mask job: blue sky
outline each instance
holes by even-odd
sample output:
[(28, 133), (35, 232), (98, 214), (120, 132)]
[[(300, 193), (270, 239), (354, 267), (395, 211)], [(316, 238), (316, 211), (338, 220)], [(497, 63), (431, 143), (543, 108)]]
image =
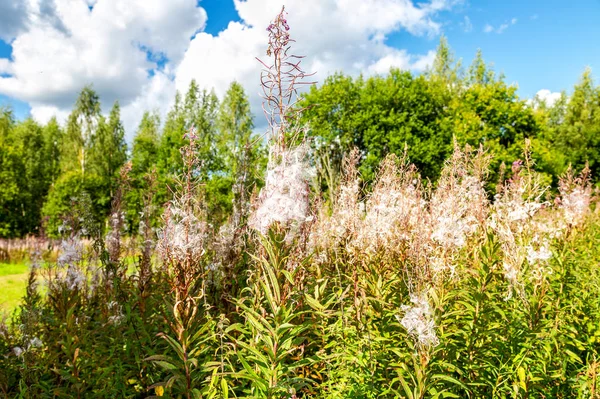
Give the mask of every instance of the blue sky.
[[(256, 67), (253, 54), (262, 55), (263, 26), (278, 12), (279, 3), (289, 4), (292, 32), (299, 34), (298, 42), (312, 59), (312, 66), (321, 70), (320, 81), (329, 73), (339, 69), (349, 74), (379, 73), (392, 65), (408, 68), (418, 74), (429, 61), (441, 34), (445, 35), (456, 56), (468, 67), (478, 48), (482, 50), (485, 60), (494, 64), (495, 71), (505, 73), (507, 83), (518, 83), (520, 96), (530, 98), (543, 88), (552, 92), (571, 89), (587, 65), (597, 78), (600, 67), (600, 0), (581, 0), (574, 2), (554, 0), (502, 1), (432, 0), (421, 3), (396, 0), (290, 0), (286, 2), (273, 0), (205, 0), (175, 0), (152, 5), (152, 1), (137, 0), (125, 3), (133, 10), (131, 15), (121, 15), (117, 3), (127, 0), (80, 0), (91, 6), (74, 7), (65, 0), (45, 1), (56, 8), (48, 12), (16, 6), (11, 0), (0, 0), (0, 28), (0, 105), (12, 106), (18, 119), (31, 115), (43, 121), (53, 114), (65, 116), (81, 86), (92, 83), (107, 105), (119, 99), (131, 131), (145, 108), (156, 109), (164, 115), (176, 90), (183, 91), (192, 78), (222, 94), (231, 80), (241, 81), (250, 93), (255, 115), (260, 103), (255, 93)], [(45, 76), (32, 73), (32, 63), (45, 71)], [(152, 56), (135, 54), (138, 49), (152, 49)], [(378, 43), (372, 38), (376, 33), (385, 39)], [(129, 58), (128, 46), (135, 45)], [(153, 7), (162, 8), (160, 13), (154, 13)], [(356, 9), (369, 3), (371, 8)], [(99, 28), (89, 30), (85, 24)], [(84, 48), (90, 54), (83, 57)]]
[[(475, 1), (461, 3), (456, 7), (443, 13), (440, 19), (443, 26), (442, 32), (448, 39), (457, 59), (462, 59), (464, 65), (468, 66), (479, 48), (483, 51), (485, 61), (494, 64), (494, 69), (505, 74), (509, 83), (516, 82), (519, 87), (519, 94), (524, 97), (533, 97), (541, 88), (553, 91), (571, 90), (585, 67), (590, 66), (597, 77), (600, 73), (600, 0), (579, 0), (575, 2), (560, 0), (497, 0)], [(206, 32), (215, 35), (227, 27), (230, 20), (240, 21), (232, 0), (204, 0), (198, 3), (206, 9), (208, 16)], [(387, 43), (391, 46), (405, 49), (413, 53), (423, 53), (436, 46), (439, 36), (415, 36), (403, 30), (388, 36)], [(492, 26), (495, 31), (485, 33), (486, 24)], [(500, 34), (497, 29), (504, 24), (509, 25)]]
[[(463, 59), (463, 63), (470, 64), (478, 48), (482, 50), (486, 62), (492, 62), (496, 70), (504, 73), (508, 82), (517, 82), (521, 96), (532, 97), (539, 89), (548, 89), (552, 91), (570, 90), (586, 66), (591, 66), (596, 77), (600, 72), (600, 0), (590, 0), (566, 1), (560, 0), (503, 0), (499, 1), (472, 1), (445, 13), (440, 19), (444, 25), (443, 31), (457, 57)], [(402, 46), (412, 52), (419, 52), (431, 47), (430, 38), (416, 37), (402, 31), (389, 37), (389, 43), (394, 46)], [(465, 32), (464, 17), (469, 18), (473, 30)], [(496, 30), (488, 33), (484, 32), (485, 25), (491, 25)], [(500, 34), (496, 31), (503, 23), (509, 25)], [(512, 24), (513, 17), (517, 21)]]

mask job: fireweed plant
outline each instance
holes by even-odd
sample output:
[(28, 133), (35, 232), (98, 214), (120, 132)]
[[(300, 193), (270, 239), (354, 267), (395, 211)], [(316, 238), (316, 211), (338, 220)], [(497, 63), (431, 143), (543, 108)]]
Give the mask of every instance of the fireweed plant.
[(290, 234), (299, 229), (310, 217), (310, 201), (309, 203), (311, 169), (309, 165), (308, 143), (305, 134), (307, 127), (298, 125), (298, 120), (302, 110), (297, 108), (298, 86), (312, 83), (303, 81), (308, 75), (301, 68), (302, 57), (290, 54), (291, 45), (294, 41), (290, 36), (284, 7), (267, 29), (269, 40), (267, 55), (272, 58), (271, 63), (258, 60), (263, 67), (261, 74), (261, 85), (263, 92), (263, 109), (270, 127), (269, 138), (269, 158), (264, 186), (254, 204), (254, 209), (249, 221), (250, 226), (264, 235), (273, 224), (277, 223), (284, 228), (290, 228)]
[[(372, 184), (365, 184), (359, 172), (363, 154), (354, 149), (342, 160), (339, 175), (317, 169), (327, 164), (310, 147), (304, 126), (298, 123), (297, 89), (305, 77), (298, 57), (291, 55), (291, 30), (283, 9), (268, 28), (268, 61), (261, 61), (265, 112), (270, 127), (268, 165), (262, 189), (248, 187), (246, 163), (240, 160), (231, 217), (221, 226), (210, 226), (197, 130), (189, 126), (181, 152), (183, 167), (172, 188), (159, 225), (153, 224), (159, 181), (151, 171), (141, 205), (139, 236), (128, 238), (123, 211), (128, 183), (128, 166), (122, 169), (118, 191), (114, 192), (108, 226), (100, 226), (90, 215), (90, 196), (81, 195), (64, 221), (60, 240), (35, 239), (26, 293), (20, 308), (0, 325), (0, 397), (115, 398), (171, 397), (176, 398), (600, 398), (600, 216), (590, 181), (589, 169), (566, 171), (554, 196), (534, 171), (528, 143), (522, 159), (508, 166), (494, 196), (487, 192), (490, 158), (484, 150), (456, 145), (437, 182), (424, 182), (406, 154), (383, 158)], [(326, 194), (313, 184), (314, 171), (329, 174)]]

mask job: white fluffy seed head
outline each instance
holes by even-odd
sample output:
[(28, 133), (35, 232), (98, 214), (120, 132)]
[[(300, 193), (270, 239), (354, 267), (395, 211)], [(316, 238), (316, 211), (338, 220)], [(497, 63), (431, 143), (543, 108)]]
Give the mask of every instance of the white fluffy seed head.
[(435, 326), (434, 315), (427, 298), (426, 294), (414, 294), (409, 297), (413, 305), (403, 305), (402, 308), (404, 315), (400, 320), (401, 324), (413, 338), (419, 347), (425, 348), (434, 347), (440, 343), (435, 331)]
[(271, 149), (265, 184), (260, 193), (254, 210), (249, 219), (249, 226), (265, 235), (268, 230), (275, 222), (283, 226), (295, 228), (310, 219), (310, 203), (309, 199), (310, 191), (309, 183), (313, 173), (313, 168), (309, 165), (308, 147), (305, 143), (295, 148), (287, 150), (282, 150), (275, 147)]
[[(168, 206), (164, 217), (165, 225), (159, 233), (158, 246), (159, 252), (163, 258), (172, 262), (181, 263), (185, 262), (189, 260), (197, 262), (204, 253), (204, 249), (207, 238), (207, 227), (205, 222), (198, 217), (195, 206), (187, 206), (180, 200), (173, 200)], [(187, 201), (193, 201), (191, 198)]]

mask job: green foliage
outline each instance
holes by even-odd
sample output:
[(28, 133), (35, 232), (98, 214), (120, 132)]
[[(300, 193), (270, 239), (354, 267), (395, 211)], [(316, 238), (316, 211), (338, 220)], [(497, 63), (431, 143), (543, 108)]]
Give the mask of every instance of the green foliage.
[[(421, 76), (393, 69), (386, 75), (353, 78), (339, 73), (327, 78), (322, 85), (311, 87), (297, 107), (305, 108), (300, 122), (308, 125), (313, 140), (319, 187), (330, 190), (323, 193), (326, 201), (337, 183), (343, 154), (356, 147), (362, 152), (361, 174), (366, 183), (372, 181), (377, 164), (389, 153), (407, 154), (425, 179), (436, 180), (455, 139), (459, 144), (482, 145), (493, 158), (487, 189), (493, 194), (503, 164), (508, 165), (522, 157), (524, 139), (530, 139), (534, 168), (544, 176), (544, 181), (555, 187), (569, 164), (580, 171), (588, 162), (595, 182), (600, 174), (599, 136), (600, 122), (600, 88), (595, 84), (590, 69), (586, 70), (570, 96), (566, 92), (552, 107), (538, 99), (526, 102), (518, 97), (516, 87), (508, 85), (484, 60), (480, 50), (466, 72), (455, 58), (445, 36), (441, 37), (433, 65)], [(179, 149), (189, 141), (184, 136), (191, 125), (196, 128), (198, 153), (203, 165), (197, 170), (205, 185), (204, 196), (214, 231), (232, 216), (247, 214), (248, 200), (266, 165), (266, 155), (262, 138), (251, 135), (254, 126), (247, 97), (240, 85), (234, 81), (222, 100), (192, 80), (186, 94), (176, 94), (174, 104), (161, 127), (158, 116), (148, 113), (144, 115), (132, 144), (132, 190), (127, 193), (129, 233), (137, 232), (142, 199), (147, 190), (144, 176), (156, 166), (157, 191), (152, 201), (158, 209), (171, 198), (170, 188), (183, 167)], [(54, 117), (44, 127), (31, 120), (15, 121), (10, 111), (4, 108), (0, 114), (0, 237), (15, 237), (39, 233), (44, 219), (58, 214), (53, 209), (68, 207), (68, 195), (57, 195), (52, 188), (62, 175), (76, 172), (100, 185), (93, 194), (96, 214), (107, 217), (119, 170), (128, 159), (118, 101), (106, 117), (101, 113), (100, 98), (90, 85), (81, 91), (63, 130)], [(57, 206), (57, 196), (67, 201)]]
[(300, 107), (307, 107), (303, 114), (303, 122), (309, 125), (316, 141), (319, 166), (323, 175), (330, 175), (340, 168), (342, 154), (357, 146), (364, 156), (360, 171), (367, 182), (373, 178), (374, 166), (389, 153), (402, 154), (406, 148), (409, 158), (420, 170), (423, 177), (435, 180), (439, 174), (442, 160), (448, 155), (454, 139), (461, 144), (482, 145), (492, 157), (490, 182), (488, 187), (492, 192), (499, 178), (500, 164), (510, 165), (522, 156), (524, 139), (531, 139), (535, 169), (543, 174), (547, 182), (556, 186), (559, 177), (571, 162), (576, 170), (582, 170), (587, 160), (595, 177), (597, 160), (599, 118), (600, 90), (594, 84), (589, 70), (585, 72), (571, 97), (564, 97), (551, 108), (535, 100), (530, 104), (519, 98), (516, 86), (510, 86), (486, 64), (480, 51), (466, 73), (462, 72), (460, 63), (455, 62), (446, 40), (442, 37), (433, 67), (422, 77), (392, 69), (388, 75), (354, 79), (340, 74), (332, 75), (319, 87), (313, 87), (304, 97)]
[(596, 182), (599, 180), (600, 166), (600, 86), (595, 86), (590, 69), (586, 69), (582, 75), (572, 94), (568, 99), (564, 96), (547, 110), (548, 120), (546, 135), (550, 144), (561, 156), (561, 164), (558, 171), (562, 173), (570, 163), (578, 170), (582, 169), (587, 162)]
[[(130, 173), (131, 185), (131, 189), (126, 193), (127, 213), (127, 218), (130, 232), (137, 233), (140, 222), (143, 218), (144, 196), (150, 189), (147, 177), (156, 167), (160, 143), (160, 119), (158, 115), (145, 112), (133, 141), (131, 160), (131, 169)], [(154, 223), (154, 215), (150, 215)]]
[[(564, 237), (552, 240), (553, 257), (543, 280), (522, 279), (525, 297), (508, 298), (501, 242), (492, 230), (478, 232), (454, 258), (454, 275), (440, 280), (428, 290), (439, 345), (421, 347), (407, 331), (402, 318), (411, 299), (408, 269), (415, 266), (400, 255), (348, 251), (346, 242), (326, 247), (324, 256), (305, 245), (306, 236), (291, 238), (275, 224), (267, 236), (256, 239), (251, 233), (238, 237), (246, 242), (246, 256), (239, 258), (240, 265), (224, 284), (210, 241), (193, 259), (188, 242), (181, 244), (189, 252), (174, 265), (161, 253), (162, 262), (152, 266), (149, 275), (142, 271), (142, 257), (137, 257), (130, 272), (124, 258), (110, 259), (107, 253), (114, 239), (104, 240), (100, 229), (86, 228), (95, 243), (82, 249), (83, 258), (74, 257), (69, 243), (62, 251), (64, 266), (50, 264), (31, 269), (24, 301), (10, 326), (0, 326), (0, 368), (0, 391), (10, 397), (145, 397), (149, 395), (182, 398), (274, 397), (355, 398), (458, 398), (595, 397), (597, 384), (600, 334), (600, 273), (596, 265), (600, 255), (600, 226), (594, 213), (583, 227), (570, 229)], [(80, 203), (71, 207), (74, 226), (94, 207)], [(36, 287), (41, 274), (49, 278), (47, 295), (41, 296)], [(83, 271), (86, 283), (73, 284), (68, 270)], [(73, 171), (72, 190), (82, 190), (80, 171)], [(77, 243), (77, 227), (72, 227), (64, 241)]]
[[(492, 174), (489, 181), (493, 184), (499, 181), (498, 172), (502, 163), (509, 165), (516, 160), (520, 158), (523, 153), (523, 145), (526, 138), (536, 138), (541, 128), (531, 108), (526, 106), (525, 102), (519, 99), (516, 93), (517, 88), (513, 86), (508, 86), (501, 80), (495, 80), (493, 74), (482, 65), (476, 64), (472, 67), (476, 74), (470, 78), (474, 83), (465, 89), (460, 97), (455, 98), (450, 104), (451, 116), (448, 121), (451, 125), (454, 136), (461, 145), (468, 144), (476, 147), (481, 145), (493, 155), (491, 166)], [(542, 164), (537, 164), (538, 168), (544, 170)]]
[(450, 90), (460, 89), (460, 81), (462, 78), (462, 71), (460, 63), (455, 61), (454, 56), (450, 48), (446, 36), (441, 36), (432, 67), (427, 73), (430, 78), (442, 81)]
[(49, 235), (56, 236), (59, 232), (59, 228), (63, 223), (64, 219), (72, 215), (73, 208), (77, 203), (84, 202), (89, 205), (89, 216), (95, 223), (100, 224), (105, 216), (104, 210), (107, 208), (106, 200), (106, 192), (110, 189), (106, 186), (106, 182), (97, 175), (89, 173), (84, 177), (79, 170), (67, 172), (62, 174), (52, 187), (42, 209), (44, 217), (45, 228)]
[(0, 206), (0, 237), (17, 237), (32, 233), (39, 233), (42, 207), (49, 189), (58, 173), (58, 165), (60, 157), (56, 143), (60, 140), (61, 132), (53, 119), (44, 129), (31, 119), (17, 123), (13, 121), (11, 112), (7, 110), (1, 110), (0, 127)]
[(262, 238), (264, 255), (255, 258), (257, 267), (249, 285), (242, 293), (237, 305), (241, 310), (242, 322), (231, 326), (231, 331), (235, 332), (236, 358), (242, 369), (234, 374), (237, 378), (249, 381), (249, 386), (244, 390), (247, 397), (268, 398), (275, 398), (298, 393), (311, 387), (313, 381), (302, 373), (302, 369), (311, 364), (311, 359), (304, 354), (309, 342), (310, 317), (305, 317), (306, 310), (302, 309), (302, 292), (293, 288), (300, 269), (288, 270), (290, 248), (283, 240), (284, 236), (271, 231), (269, 237)]
[(109, 204), (114, 195), (116, 187), (119, 170), (127, 160), (127, 147), (124, 136), (124, 128), (120, 119), (120, 108), (117, 101), (111, 110), (108, 122), (102, 117), (97, 131), (93, 138), (89, 156), (90, 172), (96, 174), (104, 183), (109, 189), (105, 192), (106, 198), (105, 203)]
[[(62, 147), (60, 155), (61, 173), (57, 174), (56, 156), (47, 159), (53, 184), (43, 206), (43, 216), (47, 222), (45, 226), (49, 235), (56, 237), (61, 218), (68, 214), (73, 199), (85, 194), (91, 199), (93, 218), (99, 222), (108, 215), (111, 201), (117, 188), (118, 172), (127, 159), (127, 148), (124, 136), (124, 130), (120, 117), (120, 108), (118, 102), (114, 104), (107, 121), (101, 114), (100, 99), (90, 86), (83, 89), (67, 122), (66, 133), (62, 139)], [(51, 120), (46, 129), (48, 141), (47, 147), (51, 156), (57, 153), (57, 143), (61, 136), (57, 129), (55, 120)]]
[(389, 153), (402, 154), (406, 147), (410, 158), (420, 169), (425, 177), (435, 178), (440, 172), (441, 163), (450, 152), (452, 133), (444, 121), (447, 114), (448, 93), (446, 87), (434, 81), (427, 80), (424, 76), (414, 77), (410, 73), (392, 69), (389, 75), (372, 77), (366, 80), (361, 77), (357, 79), (336, 75), (327, 79), (321, 88), (312, 87), (310, 92), (304, 96), (301, 106), (309, 108), (303, 113), (303, 121), (310, 124), (311, 130), (310, 134), (323, 140), (326, 147), (334, 147), (329, 157), (339, 164), (343, 154), (355, 146), (364, 153), (365, 159), (361, 166), (361, 171), (366, 180), (372, 180), (378, 162)]
[(171, 179), (183, 170), (183, 163), (179, 149), (190, 142), (184, 136), (189, 128), (195, 126), (198, 138), (197, 142), (199, 155), (203, 162), (200, 173), (204, 176), (208, 176), (213, 171), (218, 170), (219, 164), (215, 151), (216, 133), (215, 127), (218, 107), (218, 99), (214, 93), (204, 90), (200, 90), (196, 82), (192, 80), (183, 102), (178, 92), (175, 102), (167, 117), (161, 139), (161, 144), (159, 152), (159, 169), (166, 179)]
[[(215, 203), (214, 209), (209, 211), (222, 214), (217, 220), (222, 222), (227, 214), (233, 213), (242, 219), (236, 222), (241, 222), (248, 207), (250, 195), (255, 186), (260, 183), (266, 160), (265, 151), (260, 138), (254, 136), (252, 131), (254, 126), (249, 101), (242, 86), (236, 82), (232, 82), (221, 103), (217, 121), (217, 128), (219, 132), (219, 140), (217, 146), (217, 151), (222, 164), (222, 173), (214, 175), (207, 185), (207, 197), (209, 204)], [(217, 188), (212, 190), (211, 186)]]
[(67, 121), (66, 132), (62, 146), (62, 155), (61, 159), (62, 171), (66, 172), (74, 170), (79, 170), (85, 176), (89, 156), (88, 154), (92, 145), (92, 140), (96, 133), (101, 122), (101, 116), (100, 101), (98, 96), (90, 86), (86, 86), (79, 95), (76, 101), (75, 106)]

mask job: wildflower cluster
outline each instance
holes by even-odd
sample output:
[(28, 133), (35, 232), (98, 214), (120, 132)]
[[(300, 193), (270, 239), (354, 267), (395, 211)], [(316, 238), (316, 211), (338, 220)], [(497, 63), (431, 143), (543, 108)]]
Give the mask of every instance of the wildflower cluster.
[(73, 232), (73, 229), (66, 225), (62, 225), (61, 230), (67, 232), (68, 236), (62, 239), (59, 251), (59, 255), (57, 261), (57, 265), (62, 269), (66, 269), (57, 275), (57, 279), (49, 282), (65, 285), (70, 290), (82, 289), (86, 282), (86, 277), (81, 264), (83, 259), (84, 245), (79, 232)]
[(562, 216), (564, 224), (563, 227), (576, 227), (582, 224), (587, 214), (589, 213), (592, 194), (592, 190), (590, 176), (590, 169), (586, 166), (579, 176), (575, 176), (572, 168), (570, 166), (565, 175), (560, 179), (559, 186), (560, 197), (559, 200), (559, 207), (562, 212)]
[(129, 184), (129, 180), (128, 175), (132, 166), (130, 162), (121, 167), (117, 190), (111, 204), (111, 214), (109, 218), (109, 231), (106, 236), (105, 241), (110, 261), (114, 264), (118, 263), (121, 253), (121, 244), (123, 231), (125, 228), (125, 215), (123, 199), (124, 193), (127, 189)]
[(488, 214), (488, 201), (484, 186), (487, 169), (488, 159), (481, 148), (474, 157), (469, 148), (462, 152), (457, 145), (452, 157), (447, 160), (436, 189), (429, 203), (429, 212), (431, 216), (432, 230), (431, 238), (442, 248), (457, 249), (464, 247), (469, 236), (473, 234), (478, 228), (484, 224)]
[(169, 264), (179, 267), (189, 268), (198, 263), (205, 251), (205, 246), (207, 239), (208, 227), (204, 216), (204, 211), (198, 198), (199, 193), (197, 177), (200, 164), (195, 151), (195, 145), (197, 137), (195, 128), (191, 127), (185, 137), (190, 140), (190, 144), (182, 148), (181, 152), (184, 160), (185, 170), (185, 176), (177, 182), (177, 188), (174, 194), (174, 198), (168, 203), (163, 216), (163, 226), (158, 235), (157, 249), (163, 260)]
[(545, 276), (551, 271), (545, 267), (552, 254), (549, 247), (549, 240), (558, 233), (557, 228), (544, 213), (549, 213), (551, 204), (541, 200), (547, 189), (539, 183), (539, 178), (532, 170), (532, 164), (530, 156), (526, 149), (525, 156), (525, 163), (519, 160), (514, 162), (511, 169), (512, 177), (500, 187), (499, 192), (495, 198), (490, 224), (499, 239), (503, 253), (503, 269), (504, 275), (510, 286), (506, 299), (510, 298), (515, 292), (522, 300), (526, 300), (523, 281), (525, 270), (526, 260), (531, 271), (529, 276), (539, 284), (543, 283)]
[[(430, 195), (424, 190), (417, 169), (408, 163), (406, 156), (400, 159), (390, 156), (382, 162), (371, 193), (362, 201), (359, 197), (359, 178), (356, 165), (359, 159), (358, 150), (353, 151), (344, 162), (344, 175), (331, 214), (322, 213), (313, 227), (310, 239), (319, 260), (325, 261), (331, 258), (340, 246), (359, 263), (374, 259), (380, 259), (386, 263), (395, 263), (399, 259), (403, 260), (403, 273), (407, 278), (412, 298), (418, 298), (419, 304), (406, 320), (416, 320), (415, 314), (424, 311), (425, 294), (438, 279), (454, 269), (455, 257), (471, 235), (484, 225), (489, 211), (487, 196), (483, 187), (487, 164), (487, 158), (481, 150), (474, 157), (469, 149), (463, 151), (456, 145), (453, 157), (447, 162), (437, 187)], [(432, 315), (426, 312), (428, 329), (411, 327), (409, 331), (421, 331), (425, 336), (415, 338), (420, 342), (435, 343)]]
[[(122, 210), (124, 175), (113, 199), (108, 225), (85, 231), (82, 217), (64, 225), (60, 251), (35, 252), (23, 304), (9, 324), (0, 321), (0, 397), (137, 397), (149, 395), (190, 398), (262, 397), (267, 398), (412, 397), (593, 397), (598, 378), (600, 330), (594, 321), (600, 318), (600, 276), (597, 272), (600, 236), (597, 215), (589, 215), (593, 201), (588, 170), (576, 177), (571, 169), (559, 182), (560, 195), (554, 202), (533, 169), (529, 154), (513, 164), (509, 180), (502, 181), (493, 201), (484, 188), (490, 159), (484, 151), (456, 145), (436, 182), (425, 181), (406, 156), (387, 155), (372, 181), (361, 180), (359, 162), (372, 156), (355, 148), (342, 160), (341, 132), (334, 147), (309, 146), (308, 127), (299, 123), (294, 85), (305, 75), (288, 51), (292, 41), (283, 9), (269, 27), (269, 56), (275, 58), (262, 73), (266, 112), (271, 128), (268, 166), (261, 191), (249, 197), (257, 178), (250, 173), (250, 163), (238, 146), (227, 183), (232, 189), (233, 207), (212, 212), (213, 169), (203, 168), (201, 138), (193, 125), (183, 136), (189, 143), (180, 149), (183, 166), (168, 193), (155, 190), (156, 174), (148, 175), (137, 244), (127, 248), (122, 241), (126, 219)], [(37, 274), (47, 274), (50, 283), (46, 292), (37, 287)], [(160, 220), (153, 205), (165, 196), (169, 197)], [(314, 164), (321, 168), (323, 185), (312, 184)]]
[(309, 202), (311, 169), (308, 163), (308, 153), (306, 145), (301, 145), (291, 150), (277, 152), (272, 149), (265, 180), (265, 185), (258, 198), (260, 204), (251, 216), (249, 225), (265, 235), (269, 227), (276, 222), (283, 226), (293, 225), (298, 226), (309, 220), (310, 203)]

